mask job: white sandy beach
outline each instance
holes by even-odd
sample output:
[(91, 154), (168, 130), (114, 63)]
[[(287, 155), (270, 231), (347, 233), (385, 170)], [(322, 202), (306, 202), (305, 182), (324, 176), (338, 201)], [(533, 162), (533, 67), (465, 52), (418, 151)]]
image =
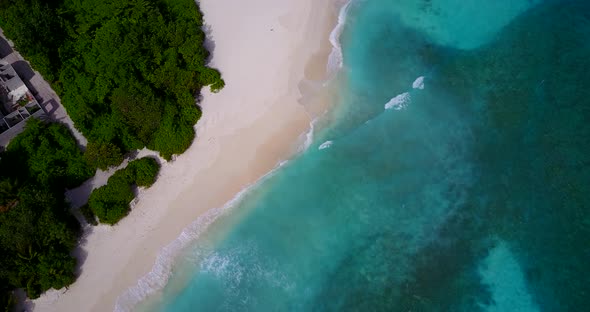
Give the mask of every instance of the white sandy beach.
[(334, 26), (338, 5), (331, 0), (201, 0), (200, 4), (214, 44), (212, 65), (220, 70), (227, 85), (218, 95), (205, 92), (202, 104), (204, 114), (197, 126), (197, 139), (187, 152), (163, 165), (159, 179), (150, 189), (141, 191), (132, 212), (114, 227), (103, 225), (89, 229), (82, 246), (84, 257), (79, 278), (68, 290), (63, 289), (49, 292), (30, 304), (37, 311), (112, 311), (120, 295), (137, 284), (138, 280), (152, 270), (159, 252), (177, 238), (185, 228), (205, 212), (224, 205), (242, 189), (255, 181), (283, 160), (294, 154), (305, 138), (311, 119), (300, 102), (303, 96), (301, 89), (308, 90), (313, 81), (324, 79), (325, 65), (331, 48), (327, 36)]

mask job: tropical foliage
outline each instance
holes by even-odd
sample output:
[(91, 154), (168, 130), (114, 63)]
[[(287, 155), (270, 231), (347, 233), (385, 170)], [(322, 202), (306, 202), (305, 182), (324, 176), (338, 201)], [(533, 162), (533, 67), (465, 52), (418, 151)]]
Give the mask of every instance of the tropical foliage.
[[(111, 225), (115, 224), (128, 214), (130, 210), (130, 203), (135, 196), (134, 189), (139, 186), (148, 187), (152, 185), (155, 181), (160, 167), (158, 163), (154, 158), (146, 157), (130, 162), (127, 167), (119, 170), (110, 177), (107, 184), (93, 191), (90, 197), (88, 206), (93, 213), (97, 216), (101, 223), (106, 223)], [(90, 217), (86, 216), (87, 220)]]
[(115, 145), (109, 142), (103, 142), (93, 141), (88, 143), (84, 156), (85, 160), (92, 166), (106, 171), (109, 167), (115, 166), (121, 163), (124, 158), (119, 148)]
[[(35, 298), (42, 292), (52, 287), (58, 289), (72, 283), (75, 278), (74, 271), (77, 261), (69, 254), (78, 241), (79, 225), (69, 211), (69, 207), (64, 198), (64, 191), (79, 184), (93, 175), (94, 169), (87, 165), (78, 147), (74, 138), (66, 127), (60, 124), (45, 124), (35, 119), (29, 119), (26, 130), (11, 142), (6, 151), (0, 154), (0, 284), (4, 293), (0, 295), (3, 300), (11, 299), (6, 291), (16, 288), (24, 288), (29, 297)], [(2, 302), (3, 307), (7, 304)]]
[[(202, 15), (194, 0), (49, 0), (3, 0), (0, 5), (0, 25), (9, 37), (13, 38), (17, 49), (24, 54), (34, 67), (50, 80), (75, 124), (95, 147), (115, 146), (123, 152), (144, 147), (159, 151), (164, 158), (181, 153), (189, 147), (195, 135), (193, 127), (202, 114), (193, 100), (202, 87), (208, 84), (214, 92), (225, 86), (218, 71), (205, 66), (209, 54), (203, 45), (205, 38)], [(99, 159), (109, 155), (97, 152), (95, 162), (100, 168), (108, 167), (114, 159)]]
[[(78, 185), (91, 176), (96, 168), (106, 169), (121, 163), (126, 152), (144, 147), (158, 151), (166, 159), (189, 148), (195, 135), (194, 125), (202, 114), (194, 100), (203, 86), (209, 86), (214, 93), (225, 86), (219, 72), (205, 65), (210, 53), (203, 46), (205, 38), (202, 15), (194, 0), (1, 0), (0, 5), (0, 26), (19, 52), (51, 83), (77, 127), (90, 141), (83, 156), (74, 139), (63, 125), (46, 125), (31, 119), (24, 133), (17, 137), (0, 156), (0, 305), (3, 309), (12, 299), (8, 292), (15, 288), (23, 288), (33, 298), (49, 288), (60, 288), (73, 282), (76, 262), (70, 253), (78, 238), (79, 225), (69, 212), (69, 208), (64, 199), (64, 190)], [(91, 225), (96, 222), (95, 214), (102, 223), (114, 224), (127, 214), (135, 186), (150, 186), (158, 175), (159, 166), (154, 159), (147, 158), (132, 162), (110, 178), (107, 185), (94, 191), (88, 205), (81, 210)]]

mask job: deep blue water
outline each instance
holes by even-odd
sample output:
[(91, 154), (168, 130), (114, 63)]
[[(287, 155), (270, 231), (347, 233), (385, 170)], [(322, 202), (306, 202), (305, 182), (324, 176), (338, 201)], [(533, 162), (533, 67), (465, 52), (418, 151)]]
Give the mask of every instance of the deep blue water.
[(345, 64), (339, 74), (340, 97), (330, 114), (331, 123), (316, 134), (314, 144), (251, 191), (229, 214), (220, 218), (179, 257), (168, 286), (142, 310), (161, 311), (586, 311), (590, 305), (590, 1), (472, 0), (369, 0), (352, 2), (341, 39)]

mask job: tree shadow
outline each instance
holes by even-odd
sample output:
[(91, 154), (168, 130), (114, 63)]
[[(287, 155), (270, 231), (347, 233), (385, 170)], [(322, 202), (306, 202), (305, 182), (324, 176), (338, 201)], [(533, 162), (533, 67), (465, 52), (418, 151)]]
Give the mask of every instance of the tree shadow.
[(209, 54), (205, 61), (207, 65), (211, 60), (212, 59), (215, 48), (216, 47), (215, 42), (213, 39), (211, 26), (207, 24), (204, 24), (202, 28), (202, 29), (205, 34), (205, 39), (203, 43), (203, 46), (208, 50)]
[(0, 58), (3, 58), (7, 56), (13, 52), (13, 50), (10, 46), (9, 44), (4, 38), (0, 37)]
[[(84, 182), (84, 183), (77, 187), (66, 191), (66, 197), (72, 208), (72, 210), (77, 210), (88, 202), (88, 200), (92, 191), (95, 187), (94, 177), (92, 177)], [(84, 225), (85, 219), (80, 216), (79, 220), (82, 225)]]
[(14, 69), (22, 80), (26, 82), (30, 80), (34, 75), (35, 77), (35, 73), (32, 69), (28, 63), (22, 60), (19, 60), (11, 64)]
[(77, 245), (71, 253), (71, 255), (77, 259), (76, 267), (74, 272), (77, 279), (82, 274), (83, 270), (83, 266), (88, 256), (88, 252), (84, 248), (87, 242), (87, 237), (92, 234), (94, 230), (94, 226), (90, 225), (83, 226), (83, 233), (79, 240)]
[(31, 82), (31, 80), (36, 74), (29, 64), (25, 61), (19, 60), (11, 64), (14, 69), (21, 79), (25, 84), (32, 94), (37, 98), (38, 102), (42, 102), (43, 99), (38, 98), (38, 91), (35, 87)]
[(137, 159), (138, 155), (139, 157), (139, 150), (132, 150), (124, 155), (124, 157), (130, 161)]

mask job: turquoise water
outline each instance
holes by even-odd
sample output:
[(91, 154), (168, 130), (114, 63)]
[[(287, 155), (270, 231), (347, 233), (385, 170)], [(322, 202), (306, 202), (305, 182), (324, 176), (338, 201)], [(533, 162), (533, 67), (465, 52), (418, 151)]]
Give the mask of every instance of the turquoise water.
[(314, 145), (253, 188), (229, 214), (221, 217), (180, 255), (165, 289), (142, 305), (140, 310), (165, 311), (585, 311), (590, 305), (590, 146), (590, 1), (471, 0), (366, 0), (351, 3), (341, 39), (345, 65), (339, 73), (341, 93), (327, 127), (316, 133)]

